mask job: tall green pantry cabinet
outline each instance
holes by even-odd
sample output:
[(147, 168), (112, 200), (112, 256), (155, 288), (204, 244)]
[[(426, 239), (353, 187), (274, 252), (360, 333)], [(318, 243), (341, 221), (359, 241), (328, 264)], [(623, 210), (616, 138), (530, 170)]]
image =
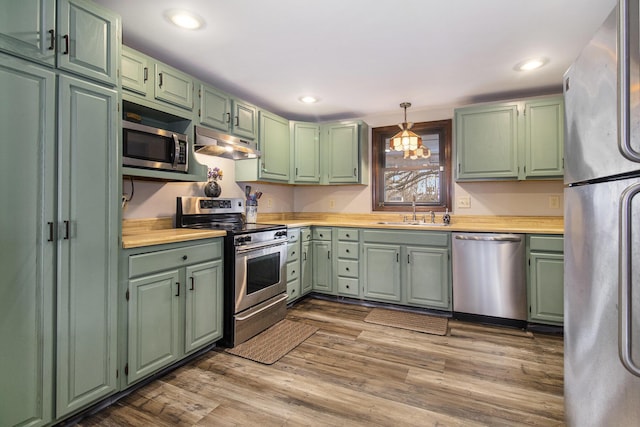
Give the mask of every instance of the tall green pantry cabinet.
[[(119, 18), (86, 0), (30, 0), (10, 2), (11, 20), (0, 16), (0, 52), (0, 72), (0, 125), (4, 136), (0, 146), (0, 242), (2, 249), (0, 295), (0, 373), (4, 385), (0, 390), (0, 425), (41, 426), (60, 420), (116, 391), (117, 260), (119, 232), (119, 201), (118, 95), (115, 89), (120, 37)], [(49, 28), (57, 15), (58, 26)]]

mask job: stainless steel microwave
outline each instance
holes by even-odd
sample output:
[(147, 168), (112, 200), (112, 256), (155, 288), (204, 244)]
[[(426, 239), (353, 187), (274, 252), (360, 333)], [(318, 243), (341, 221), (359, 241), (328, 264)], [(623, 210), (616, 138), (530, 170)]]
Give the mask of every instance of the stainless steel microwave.
[(123, 136), (123, 148), (122, 152), (123, 160), (123, 166), (128, 166), (187, 173), (188, 169), (188, 157), (189, 143), (187, 135), (180, 134), (170, 131), (127, 121), (122, 121)]

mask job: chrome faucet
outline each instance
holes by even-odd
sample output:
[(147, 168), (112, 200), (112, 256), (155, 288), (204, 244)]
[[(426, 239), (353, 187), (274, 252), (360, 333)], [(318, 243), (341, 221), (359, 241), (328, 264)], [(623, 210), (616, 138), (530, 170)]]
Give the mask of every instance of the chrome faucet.
[(416, 213), (416, 197), (417, 196), (413, 195), (412, 202), (412, 221), (416, 221), (417, 220)]

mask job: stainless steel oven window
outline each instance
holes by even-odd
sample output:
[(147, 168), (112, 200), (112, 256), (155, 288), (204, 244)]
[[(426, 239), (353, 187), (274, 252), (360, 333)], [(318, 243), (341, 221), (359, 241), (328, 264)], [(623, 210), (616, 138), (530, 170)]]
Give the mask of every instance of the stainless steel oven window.
[[(238, 313), (281, 293), (286, 292), (286, 240), (281, 243), (256, 248), (238, 247), (235, 252), (235, 313)], [(249, 288), (251, 282), (251, 290)]]

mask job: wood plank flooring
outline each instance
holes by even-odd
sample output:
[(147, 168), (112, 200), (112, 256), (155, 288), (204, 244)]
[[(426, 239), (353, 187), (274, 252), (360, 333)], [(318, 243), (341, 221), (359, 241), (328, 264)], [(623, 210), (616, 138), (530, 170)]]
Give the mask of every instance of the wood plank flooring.
[(346, 426), (363, 425), (404, 426), (564, 426), (563, 393), (563, 337), (451, 321), (448, 336), (437, 336), (363, 322), (372, 308), (317, 299), (307, 299), (289, 310), (287, 318), (317, 326), (321, 329), (274, 365), (263, 365), (228, 354), (218, 348), (135, 392), (101, 412), (80, 422), (80, 426), (220, 426), (249, 425), (272, 426)]

